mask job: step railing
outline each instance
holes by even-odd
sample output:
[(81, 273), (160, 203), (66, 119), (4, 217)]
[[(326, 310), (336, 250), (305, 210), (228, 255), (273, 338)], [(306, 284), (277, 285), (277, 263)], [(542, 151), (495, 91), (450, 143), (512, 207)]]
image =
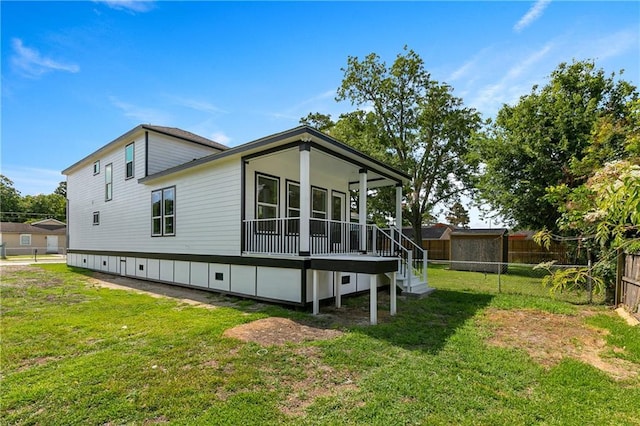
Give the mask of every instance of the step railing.
[(428, 252), (417, 244), (411, 239), (402, 233), (402, 230), (394, 227), (389, 230), (394, 236), (398, 235), (396, 240), (400, 242), (401, 245), (411, 252), (411, 260), (409, 263), (417, 278), (426, 283), (428, 282), (427, 270), (428, 262)]

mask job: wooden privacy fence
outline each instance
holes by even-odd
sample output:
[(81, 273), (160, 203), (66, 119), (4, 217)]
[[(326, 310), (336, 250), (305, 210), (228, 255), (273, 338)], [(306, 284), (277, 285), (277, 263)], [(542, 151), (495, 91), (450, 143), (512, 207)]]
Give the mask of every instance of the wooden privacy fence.
[(618, 262), (618, 280), (616, 299), (616, 306), (621, 305), (632, 314), (636, 314), (640, 313), (640, 254), (619, 253)]

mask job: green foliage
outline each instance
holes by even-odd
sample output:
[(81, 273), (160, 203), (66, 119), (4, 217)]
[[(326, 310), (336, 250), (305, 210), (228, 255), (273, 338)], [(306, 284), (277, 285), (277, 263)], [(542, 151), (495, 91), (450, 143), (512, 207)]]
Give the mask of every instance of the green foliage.
[(61, 182), (56, 190), (51, 194), (27, 195), (23, 197), (13, 186), (13, 182), (7, 177), (0, 175), (0, 221), (7, 222), (32, 222), (47, 218), (53, 218), (62, 221), (66, 221), (66, 182)]
[(534, 269), (544, 269), (550, 273), (542, 278), (542, 284), (549, 289), (552, 294), (570, 291), (575, 292), (592, 290), (596, 294), (601, 294), (605, 288), (603, 280), (597, 276), (591, 275), (587, 268), (553, 268), (555, 261), (545, 262), (535, 266)]
[[(474, 140), (474, 157), (485, 166), (477, 181), (480, 197), (498, 210), (499, 214), (519, 227), (535, 229), (546, 228), (556, 233), (559, 229), (557, 221), (561, 214), (554, 199), (584, 183), (587, 174), (595, 165), (621, 158), (626, 151), (624, 147), (638, 138), (629, 136), (629, 126), (638, 128), (636, 87), (612, 75), (607, 77), (602, 69), (597, 69), (593, 61), (578, 61), (570, 64), (562, 63), (551, 74), (549, 83), (540, 89), (536, 86), (514, 106), (505, 105), (483, 135)], [(546, 190), (551, 187), (556, 188), (549, 198)]]
[(7, 212), (18, 212), (20, 209), (20, 201), (21, 197), (19, 192), (13, 187), (14, 183), (10, 179), (3, 175), (0, 175), (0, 204), (1, 208), (0, 215), (0, 221), (4, 222), (15, 221), (15, 215)]

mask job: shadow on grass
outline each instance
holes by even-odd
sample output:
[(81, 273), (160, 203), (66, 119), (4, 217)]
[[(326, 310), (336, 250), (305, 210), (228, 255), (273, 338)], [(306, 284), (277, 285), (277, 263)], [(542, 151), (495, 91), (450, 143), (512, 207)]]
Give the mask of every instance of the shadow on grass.
[(434, 354), (441, 350), (451, 336), (480, 310), (488, 306), (494, 296), (488, 294), (453, 291), (449, 290), (438, 290), (423, 299), (408, 299), (399, 304), (396, 317), (387, 322), (371, 327), (363, 327), (358, 330), (369, 336), (409, 350), (419, 350)]

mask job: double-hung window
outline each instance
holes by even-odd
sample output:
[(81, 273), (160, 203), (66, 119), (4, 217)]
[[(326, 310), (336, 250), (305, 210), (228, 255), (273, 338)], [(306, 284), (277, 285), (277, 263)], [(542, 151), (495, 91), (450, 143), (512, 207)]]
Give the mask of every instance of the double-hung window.
[(100, 212), (98, 211), (94, 212), (93, 213), (93, 225), (99, 225), (100, 223)]
[(20, 237), (20, 245), (23, 246), (30, 246), (31, 244), (31, 234), (21, 234)]
[(96, 175), (100, 173), (100, 161), (98, 160), (93, 163), (93, 174)]
[(112, 199), (113, 193), (113, 177), (112, 173), (113, 167), (112, 163), (105, 165), (105, 201), (109, 201)]
[(299, 183), (291, 181), (287, 181), (287, 217), (289, 218), (287, 221), (287, 234), (299, 234), (300, 201), (300, 187)]
[(279, 207), (279, 178), (260, 174), (256, 174), (256, 218), (259, 219), (257, 226), (257, 230), (261, 232), (277, 232), (277, 222)]
[(315, 235), (326, 235), (327, 204), (328, 198), (326, 189), (312, 187), (311, 196), (312, 197), (311, 214), (312, 219), (323, 219), (321, 220), (312, 220), (312, 227), (311, 232)]
[(151, 200), (152, 204), (152, 236), (175, 236), (175, 208), (176, 194), (175, 187), (169, 187), (158, 190), (152, 192)]
[(125, 179), (129, 179), (134, 177), (134, 143), (131, 143), (125, 147)]

